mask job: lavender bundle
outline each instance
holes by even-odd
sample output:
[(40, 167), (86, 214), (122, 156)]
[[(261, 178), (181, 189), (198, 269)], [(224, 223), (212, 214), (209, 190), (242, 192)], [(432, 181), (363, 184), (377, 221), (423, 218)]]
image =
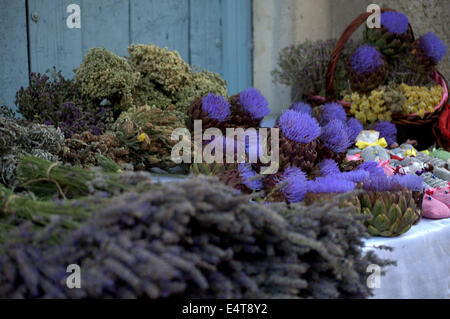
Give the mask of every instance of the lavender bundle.
[[(336, 198), (330, 203), (309, 206), (293, 205), (290, 209), (282, 204), (267, 205), (249, 202), (248, 197), (237, 195), (235, 191), (213, 179), (193, 179), (157, 185), (141, 193), (127, 193), (113, 199), (110, 204), (99, 209), (85, 226), (78, 230), (64, 233), (56, 222), (41, 232), (31, 231), (28, 225), (22, 225), (7, 236), (12, 239), (0, 246), (0, 298), (165, 298), (170, 297), (203, 298), (364, 298), (372, 294), (366, 283), (366, 268), (372, 262), (382, 266), (387, 264), (371, 253), (362, 256), (361, 248), (365, 230), (355, 219), (350, 208), (338, 208), (341, 198)], [(81, 289), (66, 288), (66, 266), (77, 263), (81, 268)], [(48, 245), (55, 234), (60, 238), (57, 244)]]

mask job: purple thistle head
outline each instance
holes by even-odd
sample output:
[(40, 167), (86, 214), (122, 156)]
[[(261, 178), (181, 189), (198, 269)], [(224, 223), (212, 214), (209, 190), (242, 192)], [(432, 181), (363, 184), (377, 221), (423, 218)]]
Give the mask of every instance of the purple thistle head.
[(309, 181), (308, 184), (309, 189), (307, 191), (318, 194), (319, 193), (345, 193), (354, 190), (355, 184), (350, 181), (339, 178), (335, 176), (329, 176), (325, 177), (318, 177), (313, 181)]
[(304, 113), (310, 115), (311, 115), (312, 110), (310, 105), (306, 103), (299, 102), (291, 105), (289, 109), (302, 113)]
[(322, 133), (320, 138), (322, 142), (326, 147), (332, 151), (337, 154), (344, 152), (349, 148), (352, 143), (350, 141), (347, 132), (347, 128), (345, 124), (341, 121), (337, 120), (332, 120), (322, 129)]
[(361, 123), (358, 119), (351, 117), (353, 118), (349, 118), (346, 123), (347, 124), (349, 140), (352, 142), (350, 143), (354, 143), (356, 139), (360, 132), (364, 129), (362, 124)]
[(367, 171), (360, 169), (356, 170), (347, 172), (344, 172), (339, 175), (339, 178), (350, 181), (356, 183), (358, 183), (366, 181), (369, 177), (371, 175)]
[(356, 73), (361, 74), (373, 72), (385, 63), (380, 52), (373, 46), (367, 45), (363, 45), (358, 48), (354, 52), (350, 59), (350, 66)]
[(278, 123), (282, 133), (285, 137), (292, 141), (305, 144), (309, 143), (315, 139), (320, 135), (321, 131), (320, 127), (316, 119), (307, 114), (298, 112), (291, 110), (286, 110), (280, 117)]
[(255, 171), (254, 171), (249, 163), (243, 163), (239, 164), (238, 169), (240, 173), (242, 179), (242, 183), (250, 189), (253, 190), (260, 190), (263, 188), (263, 184), (261, 180), (260, 179), (256, 179), (250, 180), (249, 179), (257, 175)]
[(214, 93), (210, 93), (202, 98), (202, 111), (207, 113), (209, 117), (220, 121), (221, 122), (225, 121), (229, 116), (231, 112), (230, 109), (230, 105), (228, 101), (222, 96), (213, 94)]
[(288, 202), (293, 203), (302, 201), (307, 192), (307, 182), (306, 175), (300, 168), (294, 167), (288, 167), (285, 171), (281, 177), (280, 183), (287, 182), (287, 185), (282, 188), (283, 193)]
[(323, 177), (324, 176), (335, 175), (340, 174), (340, 171), (338, 165), (334, 160), (330, 159), (324, 159), (319, 163), (320, 171)]
[(383, 170), (378, 164), (377, 162), (371, 161), (366, 161), (359, 166), (359, 169), (367, 171), (370, 175), (371, 177), (374, 176), (385, 176), (385, 174)]
[(446, 54), (446, 45), (434, 32), (430, 32), (424, 35), (423, 35), (418, 39), (419, 47), (423, 53), (427, 56), (436, 64), (440, 62)]
[(321, 122), (322, 125), (325, 125), (331, 121), (336, 119), (337, 120), (341, 120), (339, 121), (345, 122), (347, 118), (346, 113), (344, 109), (340, 104), (333, 102), (332, 103), (328, 103), (321, 106), (322, 113)]
[(390, 145), (396, 142), (397, 129), (396, 128), (395, 124), (392, 123), (387, 121), (379, 121), (374, 125), (373, 129), (376, 131), (380, 132), (380, 138), (385, 138), (386, 142)]
[(422, 191), (423, 189), (423, 179), (421, 176), (413, 175), (396, 175), (392, 177), (395, 182), (396, 182), (403, 187), (408, 189), (412, 191)]
[(239, 94), (239, 102), (247, 112), (251, 115), (253, 119), (261, 119), (270, 113), (270, 109), (268, 107), (268, 102), (258, 89), (254, 88), (248, 88)]
[(397, 34), (403, 34), (408, 30), (408, 26), (409, 22), (407, 16), (399, 12), (392, 11), (388, 11), (381, 14), (381, 25), (389, 31), (389, 32)]
[(371, 175), (369, 180), (366, 181), (363, 186), (364, 190), (371, 191), (380, 192), (397, 190), (399, 187), (398, 183), (393, 183), (393, 179), (388, 177), (387, 176), (383, 174), (384, 175)]

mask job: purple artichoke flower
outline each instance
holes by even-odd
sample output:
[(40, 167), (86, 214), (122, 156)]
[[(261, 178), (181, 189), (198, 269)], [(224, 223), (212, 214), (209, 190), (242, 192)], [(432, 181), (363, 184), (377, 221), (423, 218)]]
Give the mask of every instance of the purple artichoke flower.
[(292, 141), (305, 144), (309, 143), (315, 139), (320, 136), (321, 130), (317, 120), (313, 118), (309, 115), (304, 113), (300, 113), (293, 110), (286, 110), (280, 117), (278, 123), (282, 133), (285, 137)]
[(316, 194), (321, 193), (345, 193), (354, 190), (355, 186), (353, 182), (347, 180), (341, 179), (337, 176), (327, 176), (325, 177), (321, 177), (317, 178), (313, 181), (308, 181), (308, 191)]
[(359, 170), (360, 169), (367, 171), (370, 175), (371, 176), (381, 175), (384, 176), (385, 174), (383, 170), (378, 164), (377, 162), (371, 161), (366, 161), (359, 166)]
[(210, 93), (202, 98), (202, 110), (207, 113), (209, 117), (220, 121), (221, 122), (225, 121), (229, 116), (231, 114), (229, 102), (222, 96), (213, 94), (214, 93)]
[(361, 123), (358, 119), (351, 117), (353, 118), (349, 118), (346, 123), (347, 124), (349, 140), (350, 140), (352, 144), (354, 143), (356, 139), (360, 132), (364, 129), (362, 124)]
[(352, 171), (346, 172), (344, 172), (339, 174), (338, 177), (355, 183), (359, 183), (365, 181), (369, 178), (370, 174), (367, 171), (360, 169)]
[(395, 124), (392, 123), (387, 121), (379, 121), (374, 125), (373, 129), (376, 131), (380, 132), (380, 138), (385, 138), (385, 139), (388, 144), (389, 145), (393, 145), (391, 144), (396, 143), (396, 139), (397, 131)]
[(412, 191), (422, 191), (423, 189), (423, 179), (421, 176), (413, 175), (395, 175), (391, 178), (396, 182), (403, 187), (408, 189)]
[(332, 103), (328, 103), (321, 106), (322, 113), (321, 122), (322, 125), (325, 125), (331, 121), (336, 119), (337, 120), (341, 120), (339, 121), (345, 122), (347, 118), (346, 113), (344, 109), (340, 104), (333, 102)]
[(446, 45), (434, 32), (430, 32), (424, 35), (423, 35), (418, 39), (419, 47), (425, 55), (429, 57), (437, 65), (443, 58), (446, 54)]
[(268, 106), (268, 102), (258, 89), (254, 88), (248, 88), (239, 94), (239, 102), (243, 107), (251, 116), (254, 119), (261, 119), (270, 113), (270, 110)]
[(363, 45), (358, 48), (354, 52), (350, 59), (350, 66), (356, 73), (361, 74), (373, 72), (379, 67), (383, 65), (384, 61), (380, 52), (373, 46), (367, 45)]
[(324, 159), (319, 163), (320, 171), (322, 175), (323, 176), (336, 175), (340, 173), (340, 171), (338, 165), (334, 160), (330, 159)]
[(293, 203), (302, 201), (307, 192), (307, 183), (306, 175), (300, 168), (294, 167), (288, 167), (285, 171), (281, 177), (280, 182), (281, 183), (287, 182), (287, 185), (282, 188), (283, 193), (288, 202)]
[(240, 173), (242, 179), (242, 183), (252, 190), (260, 190), (263, 188), (263, 184), (261, 180), (262, 179), (258, 179), (248, 180), (251, 178), (257, 175), (255, 171), (254, 171), (249, 163), (243, 163), (239, 164), (238, 169)]
[(407, 16), (399, 12), (392, 11), (388, 11), (381, 14), (381, 25), (389, 31), (389, 32), (397, 34), (403, 34), (408, 30), (408, 26), (409, 22)]
[(349, 139), (347, 132), (347, 128), (345, 124), (341, 121), (337, 120), (331, 120), (326, 126), (322, 128), (322, 133), (320, 138), (322, 142), (326, 147), (332, 151), (337, 154), (344, 152), (349, 148), (352, 143)]
[(306, 103), (299, 102), (291, 105), (289, 109), (302, 113), (304, 113), (310, 115), (311, 115), (312, 110), (310, 105)]

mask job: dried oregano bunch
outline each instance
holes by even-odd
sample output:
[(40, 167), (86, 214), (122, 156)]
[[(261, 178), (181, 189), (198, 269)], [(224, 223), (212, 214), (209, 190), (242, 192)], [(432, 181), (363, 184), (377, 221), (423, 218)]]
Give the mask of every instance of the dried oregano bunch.
[(16, 170), (17, 166), (20, 161), (20, 157), (26, 154), (30, 154), (37, 157), (51, 161), (58, 161), (58, 155), (64, 146), (64, 136), (60, 129), (45, 125), (35, 123), (28, 126), (22, 126), (17, 120), (8, 118), (0, 117), (0, 182), (7, 186), (14, 186), (17, 184), (16, 175)]
[[(307, 207), (294, 205), (289, 208), (283, 204), (267, 205), (249, 202), (249, 197), (237, 195), (235, 191), (214, 179), (192, 178), (183, 181), (155, 185), (140, 193), (131, 192), (115, 198), (93, 215), (88, 223), (79, 230), (68, 232), (55, 222), (42, 231), (33, 231), (29, 225), (23, 224), (7, 234), (7, 242), (0, 246), (0, 298), (165, 298), (169, 297), (202, 298), (364, 298), (372, 294), (366, 283), (367, 275), (366, 271), (369, 264), (387, 265), (386, 261), (380, 260), (372, 253), (361, 255), (362, 239), (366, 234), (363, 226), (358, 223), (349, 207), (338, 208), (341, 197), (336, 197), (332, 201)], [(68, 289), (66, 285), (66, 266), (74, 263), (81, 267), (81, 289)]]
[(166, 92), (170, 95), (175, 93), (181, 89), (185, 84), (191, 80), (191, 67), (182, 59), (177, 51), (170, 51), (166, 48), (161, 48), (153, 44), (146, 45), (142, 44), (133, 44), (128, 47), (129, 56), (128, 60), (130, 64), (136, 71), (140, 72), (142, 76), (150, 79), (158, 85), (160, 89)]
[(70, 139), (66, 139), (65, 143), (66, 145), (63, 151), (60, 155), (64, 162), (87, 167), (92, 166), (100, 166), (102, 157), (100, 155), (106, 156), (124, 168), (129, 162), (129, 151), (127, 147), (122, 145), (117, 137), (111, 134), (95, 135), (89, 132), (84, 132), (82, 133), (73, 135)]
[(133, 105), (132, 90), (138, 83), (140, 76), (139, 72), (134, 71), (128, 63), (126, 59), (118, 56), (104, 48), (91, 48), (88, 52), (79, 68), (76, 68), (75, 79), (79, 81), (81, 86), (81, 92), (99, 105), (105, 99), (111, 103), (115, 111), (125, 110)]
[(163, 110), (155, 106), (145, 106), (139, 107), (134, 107), (122, 113), (113, 126), (114, 130), (122, 143), (128, 146), (130, 153), (130, 158), (137, 169), (148, 169), (152, 167), (168, 168), (176, 166), (171, 157), (172, 148), (178, 141), (171, 139), (172, 132), (178, 128), (185, 128), (185, 115), (174, 109), (174, 105)]

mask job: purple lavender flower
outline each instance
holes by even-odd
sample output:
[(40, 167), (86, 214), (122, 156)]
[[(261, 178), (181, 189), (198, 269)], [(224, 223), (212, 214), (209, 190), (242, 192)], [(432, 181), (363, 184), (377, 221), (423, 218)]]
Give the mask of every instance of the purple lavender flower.
[(385, 176), (385, 174), (383, 170), (378, 164), (377, 162), (371, 161), (366, 161), (359, 166), (359, 170), (360, 169), (367, 171), (370, 175), (371, 177), (374, 176)]
[(320, 138), (324, 145), (335, 153), (338, 154), (346, 151), (350, 146), (352, 144), (348, 137), (346, 125), (342, 121), (336, 120), (331, 120), (326, 126), (322, 128), (322, 133)]
[(308, 191), (314, 193), (343, 193), (353, 191), (356, 185), (350, 181), (342, 179), (336, 176), (327, 176), (325, 177), (321, 177), (317, 178), (313, 181), (308, 181)]
[(351, 117), (353, 118), (349, 118), (346, 123), (347, 124), (349, 140), (352, 142), (350, 143), (354, 143), (356, 139), (360, 132), (364, 129), (362, 124), (361, 123), (358, 119)]
[(430, 32), (421, 36), (418, 40), (419, 44), (419, 48), (423, 51), (423, 53), (427, 56), (436, 64), (440, 62), (446, 54), (446, 45), (434, 32)]
[(285, 171), (281, 177), (280, 183), (284, 183), (287, 182), (287, 185), (282, 188), (283, 193), (288, 202), (293, 203), (302, 201), (307, 192), (307, 184), (306, 175), (300, 168), (294, 167), (288, 167)]
[(289, 109), (302, 113), (304, 113), (310, 115), (311, 115), (312, 110), (310, 105), (306, 103), (299, 102), (291, 105)]
[(412, 191), (422, 191), (423, 187), (423, 178), (419, 176), (415, 175), (395, 175), (391, 178), (396, 182), (403, 187), (408, 189)]
[(392, 11), (388, 11), (381, 14), (381, 23), (383, 27), (384, 27), (390, 32), (397, 34), (403, 34), (408, 30), (408, 26), (409, 22), (407, 17), (403, 14), (398, 12)]
[(372, 72), (376, 70), (376, 69), (384, 64), (384, 61), (380, 52), (373, 46), (367, 45), (363, 45), (358, 48), (354, 52), (350, 59), (350, 66), (356, 73), (361, 74)]
[(322, 125), (325, 125), (331, 121), (336, 119), (337, 120), (341, 120), (339, 121), (345, 122), (347, 118), (346, 113), (344, 109), (340, 104), (333, 102), (332, 103), (328, 103), (321, 106), (322, 113), (321, 122)]
[(324, 159), (319, 163), (320, 171), (322, 175), (323, 176), (336, 175), (340, 173), (340, 171), (338, 165), (334, 160), (330, 159)]
[(239, 94), (239, 102), (243, 107), (251, 116), (254, 119), (261, 119), (270, 113), (270, 109), (268, 107), (268, 102), (258, 89), (254, 88), (248, 88)]
[(258, 179), (248, 180), (251, 178), (257, 175), (255, 171), (254, 171), (249, 163), (243, 163), (239, 164), (238, 169), (240, 173), (242, 179), (242, 183), (252, 190), (260, 190), (263, 188), (263, 184), (261, 180), (262, 179)]
[(396, 139), (397, 131), (395, 124), (392, 123), (387, 121), (379, 121), (374, 125), (373, 129), (376, 131), (380, 132), (380, 138), (385, 138), (389, 146), (390, 144), (396, 143)]
[(295, 142), (302, 143), (309, 143), (318, 137), (319, 137), (321, 130), (317, 120), (313, 118), (309, 115), (304, 113), (300, 113), (293, 110), (286, 110), (280, 117), (278, 123), (282, 133), (286, 138)]
[(213, 94), (214, 93), (210, 93), (202, 98), (202, 110), (208, 114), (208, 116), (221, 122), (225, 121), (229, 116), (231, 114), (229, 102), (222, 96)]

